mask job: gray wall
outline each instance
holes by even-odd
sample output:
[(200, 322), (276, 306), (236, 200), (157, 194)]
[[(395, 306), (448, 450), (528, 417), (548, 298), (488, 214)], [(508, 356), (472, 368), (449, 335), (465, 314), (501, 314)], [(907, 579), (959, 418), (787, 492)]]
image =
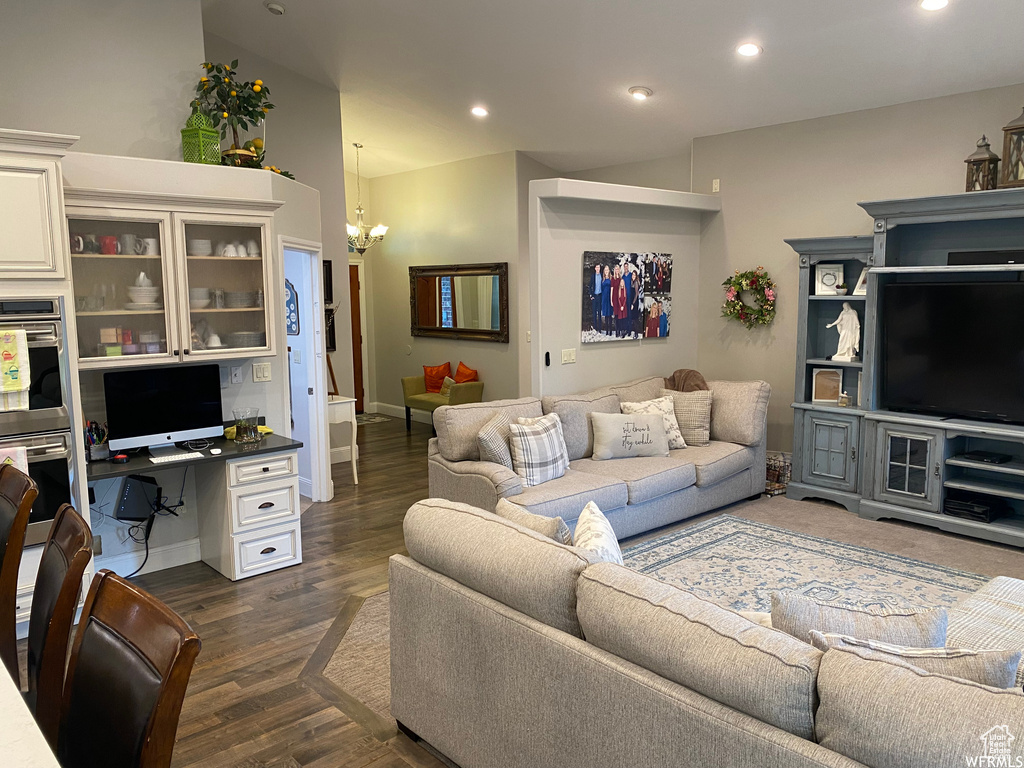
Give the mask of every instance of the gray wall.
[[(386, 239), (364, 255), (371, 274), (373, 317), (374, 390), (367, 398), (376, 403), (402, 407), (401, 376), (422, 375), (422, 366), (450, 362), (454, 371), (460, 360), (480, 371), (486, 400), (518, 396), (518, 355), (516, 345), (474, 341), (411, 337), (408, 266), (492, 262), (509, 262), (509, 302), (514, 305), (518, 287), (518, 243), (515, 152), (509, 152), (440, 165), (406, 173), (377, 177), (370, 181), (371, 207), (367, 202), (367, 181), (362, 184), (368, 223), (382, 222), (390, 227)], [(514, 340), (519, 332), (517, 312), (510, 312), (510, 338)]]
[(189, 103), (204, 60), (202, 20), (199, 0), (93, 0), (85, 1), (33, 0), (26, 2), (4, 2), (0, 27), (0, 114), (3, 127), (80, 135), (75, 151), (176, 160), (181, 160), (180, 131), (190, 113)]
[(687, 147), (678, 154), (658, 159), (602, 167), (575, 172), (558, 174), (563, 177), (590, 181), (686, 191), (690, 191), (691, 169), (691, 147)]
[[(986, 132), (1001, 155), (1001, 127), (1019, 115), (1024, 98), (1024, 84), (824, 118), (698, 139), (693, 144), (693, 192), (710, 193), (713, 179), (721, 179), (722, 213), (708, 221), (701, 239), (700, 325), (699, 368), (707, 378), (765, 378), (774, 388), (769, 415), (769, 448), (787, 450), (791, 447), (797, 312), (797, 255), (783, 242), (783, 238), (870, 234), (872, 221), (855, 203), (866, 200), (960, 193), (965, 182), (964, 158), (973, 152), (977, 138)], [(748, 331), (737, 322), (721, 318), (722, 281), (735, 270), (751, 269), (763, 264), (779, 287), (778, 315), (772, 326)]]
[(345, 194), (340, 95), (338, 91), (301, 76), (232, 42), (213, 35), (206, 35), (206, 55), (208, 60), (219, 62), (239, 60), (238, 75), (247, 80), (261, 78), (271, 90), (271, 101), (276, 105), (265, 124), (265, 138), (268, 163), (292, 172), (298, 181), (317, 190), (320, 196), (321, 230), (324, 258), (334, 262), (334, 298), (340, 308), (336, 315), (337, 351), (330, 356), (342, 395), (352, 395), (352, 357), (347, 270), (347, 240), (344, 217), (340, 213), (345, 210)]

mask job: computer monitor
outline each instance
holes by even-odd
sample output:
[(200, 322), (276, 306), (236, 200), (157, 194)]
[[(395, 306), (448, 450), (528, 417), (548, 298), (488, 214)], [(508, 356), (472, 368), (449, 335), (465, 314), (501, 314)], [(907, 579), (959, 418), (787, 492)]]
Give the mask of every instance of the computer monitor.
[(103, 374), (109, 446), (113, 450), (141, 447), (167, 446), (176, 442), (222, 436), (223, 422), (219, 366), (215, 364), (189, 366), (181, 365), (109, 372)]

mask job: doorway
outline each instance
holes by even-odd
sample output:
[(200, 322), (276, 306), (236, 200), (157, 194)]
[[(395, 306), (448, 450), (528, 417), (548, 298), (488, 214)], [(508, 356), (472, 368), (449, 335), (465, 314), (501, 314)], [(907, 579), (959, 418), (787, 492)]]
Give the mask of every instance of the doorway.
[(370, 354), (367, 323), (367, 293), (366, 266), (363, 259), (354, 255), (349, 256), (349, 278), (353, 368), (353, 395), (356, 399), (356, 413), (376, 412), (375, 403), (365, 403), (365, 395), (368, 388), (372, 390), (371, 374), (368, 364), (369, 352)]
[(300, 494), (314, 501), (329, 501), (333, 496), (333, 485), (330, 478), (329, 441), (327, 422), (326, 348), (323, 330), (322, 273), (320, 245), (302, 243), (282, 238), (282, 247), (287, 300), (285, 313), (292, 437), (304, 444), (298, 451), (298, 469)]

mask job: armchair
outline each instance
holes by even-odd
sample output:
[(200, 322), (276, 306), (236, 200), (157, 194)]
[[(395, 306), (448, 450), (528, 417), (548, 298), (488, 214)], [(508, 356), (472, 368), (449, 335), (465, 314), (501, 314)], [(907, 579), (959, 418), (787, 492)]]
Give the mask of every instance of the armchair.
[(406, 424), (407, 430), (411, 430), (411, 409), (427, 411), (431, 413), (440, 406), (482, 402), (483, 382), (477, 381), (453, 384), (447, 398), (438, 393), (430, 393), (426, 391), (425, 377), (421, 375), (401, 378), (404, 400)]

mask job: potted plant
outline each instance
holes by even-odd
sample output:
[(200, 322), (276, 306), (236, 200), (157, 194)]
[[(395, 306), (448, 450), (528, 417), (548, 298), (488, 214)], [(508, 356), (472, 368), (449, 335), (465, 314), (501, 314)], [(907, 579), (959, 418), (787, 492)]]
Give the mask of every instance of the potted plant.
[(844, 283), (840, 283), (835, 286), (835, 295), (846, 295), (848, 291), (848, 286)]

